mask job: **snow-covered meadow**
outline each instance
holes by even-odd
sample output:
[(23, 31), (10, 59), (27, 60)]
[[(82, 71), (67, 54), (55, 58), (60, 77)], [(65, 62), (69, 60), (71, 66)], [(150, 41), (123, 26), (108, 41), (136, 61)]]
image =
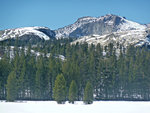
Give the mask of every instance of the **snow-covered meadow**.
[(83, 102), (77, 102), (74, 104), (70, 104), (67, 102), (64, 104), (60, 105), (53, 101), (33, 101), (15, 102), (6, 102), (2, 101), (4, 102), (0, 102), (0, 113), (150, 113), (150, 102), (136, 102), (118, 101), (97, 101), (92, 104), (93, 105), (84, 105)]

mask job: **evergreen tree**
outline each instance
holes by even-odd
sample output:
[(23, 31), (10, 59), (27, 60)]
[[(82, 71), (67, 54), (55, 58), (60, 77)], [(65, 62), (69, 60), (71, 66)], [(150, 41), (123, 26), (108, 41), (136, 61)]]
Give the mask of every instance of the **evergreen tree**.
[(8, 77), (7, 82), (7, 101), (11, 101), (11, 102), (16, 100), (17, 94), (17, 85), (16, 80), (17, 82), (16, 77), (16, 76), (15, 72), (11, 72)]
[(36, 86), (35, 84), (36, 88), (36, 95), (37, 99), (43, 99), (43, 97), (45, 86), (46, 81), (44, 81), (45, 79), (46, 74), (45, 76), (45, 72), (44, 68), (45, 70), (44, 66), (43, 59), (41, 55), (37, 62), (37, 68), (35, 80)]
[(36, 63), (36, 57), (32, 56), (29, 56), (32, 54), (26, 56), (26, 71), (25, 78), (24, 82), (25, 80), (24, 84), (25, 82), (26, 92), (26, 97), (29, 98), (35, 99), (36, 93), (35, 95), (36, 91), (36, 73), (37, 75), (36, 70), (37, 72)]
[(2, 99), (6, 99), (6, 89), (7, 79), (9, 74), (11, 70), (11, 66), (9, 62), (6, 58), (4, 58), (0, 60), (0, 101)]
[(92, 84), (88, 81), (85, 88), (84, 93), (84, 95), (83, 100), (85, 104), (92, 104), (93, 102), (93, 89)]
[(18, 70), (19, 71), (18, 75), (19, 75), (17, 79), (18, 91), (19, 100), (20, 99), (24, 99), (25, 93), (25, 83), (24, 79), (25, 81), (26, 69), (26, 65), (25, 56), (24, 49), (21, 50), (21, 55), (19, 59), (17, 60), (20, 60), (19, 66), (17, 67), (19, 67)]
[(62, 74), (58, 74), (57, 78), (56, 76), (55, 85), (53, 91), (53, 97), (55, 101), (57, 101), (58, 104), (62, 104), (65, 103), (66, 99), (66, 82), (64, 76)]
[(75, 100), (76, 102), (77, 98), (78, 91), (77, 90), (77, 86), (74, 80), (73, 80), (70, 85), (69, 92), (69, 102), (74, 103)]

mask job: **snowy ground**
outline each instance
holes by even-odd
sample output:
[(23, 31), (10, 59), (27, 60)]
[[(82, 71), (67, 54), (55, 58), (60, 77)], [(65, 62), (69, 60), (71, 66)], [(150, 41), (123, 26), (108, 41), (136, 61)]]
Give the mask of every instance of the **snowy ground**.
[(0, 102), (0, 113), (150, 113), (150, 102), (134, 102), (116, 101), (98, 101), (93, 103), (95, 104), (89, 105), (84, 105), (83, 102), (76, 102), (75, 105), (70, 104), (66, 102), (67, 103), (63, 105), (59, 105), (55, 102), (49, 101), (29, 101), (10, 103), (12, 102), (6, 102), (2, 101), (4, 102)]

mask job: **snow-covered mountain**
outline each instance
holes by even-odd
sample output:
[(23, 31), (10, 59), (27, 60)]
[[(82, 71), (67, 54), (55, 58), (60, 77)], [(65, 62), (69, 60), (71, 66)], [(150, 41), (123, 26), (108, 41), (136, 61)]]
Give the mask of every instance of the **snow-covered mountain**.
[(18, 37), (20, 40), (32, 40), (41, 39), (48, 40), (53, 37), (55, 37), (55, 33), (53, 31), (46, 27), (22, 27), (24, 28), (9, 29), (5, 29), (7, 30), (0, 31), (0, 41), (2, 41), (8, 39), (14, 39)]
[(48, 40), (51, 38), (57, 38), (55, 39), (64, 38), (78, 38), (72, 44), (76, 43), (77, 42), (81, 43), (85, 42), (96, 44), (100, 43), (102, 45), (106, 45), (112, 42), (115, 44), (119, 43), (125, 46), (127, 46), (130, 44), (142, 46), (143, 45), (150, 45), (150, 24), (145, 24), (145, 25), (134, 22), (126, 19), (126, 18), (111, 14), (109, 14), (104, 16), (98, 17), (91, 17), (89, 16), (80, 18), (74, 23), (65, 27), (57, 29), (58, 30), (50, 30), (49, 28), (45, 27), (28, 27), (13, 29), (9, 29), (1, 31), (0, 32), (0, 41), (2, 41), (8, 39), (14, 39), (18, 37), (21, 40), (30, 41), (36, 42), (41, 39)]
[(84, 17), (80, 18), (73, 24), (67, 26), (63, 28), (61, 28), (57, 30), (55, 30), (56, 36), (56, 38), (62, 38), (71, 37), (75, 38), (85, 36), (89, 36), (94, 34), (97, 35), (102, 35), (109, 34), (115, 32), (125, 31), (136, 30), (142, 31), (146, 29), (147, 27), (146, 25), (142, 25), (135, 22), (130, 21), (122, 17), (115, 15), (109, 14), (109, 15), (98, 17)]
[(78, 42), (81, 43), (87, 42), (89, 44), (96, 44), (100, 43), (103, 46), (110, 44), (108, 43), (112, 43), (115, 45), (120, 44), (124, 46), (125, 47), (129, 45), (141, 46), (146, 45), (150, 45), (150, 29), (149, 24), (145, 25), (140, 24), (132, 21), (127, 20), (126, 18), (110, 14), (111, 15), (108, 15), (100, 17), (86, 17), (80, 18), (73, 24), (57, 30), (55, 31), (56, 35), (56, 38), (59, 38), (74, 37), (78, 39), (71, 43), (74, 44)]

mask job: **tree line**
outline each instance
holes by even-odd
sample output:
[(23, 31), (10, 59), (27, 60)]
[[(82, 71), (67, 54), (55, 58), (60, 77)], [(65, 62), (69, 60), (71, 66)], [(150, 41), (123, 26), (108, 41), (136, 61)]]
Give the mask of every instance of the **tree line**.
[[(120, 45), (116, 48), (113, 44), (103, 47), (99, 44), (95, 46), (86, 44), (88, 43), (71, 45), (69, 40), (65, 40), (61, 40), (46, 42), (41, 42), (35, 46), (32, 45), (24, 46), (20, 49), (18, 43), (18, 42), (13, 43), (15, 47), (13, 48), (14, 57), (10, 59), (11, 50), (8, 44), (4, 46), (1, 43), (1, 50), (7, 50), (0, 61), (0, 100), (5, 99), (9, 101), (20, 100), (55, 100), (59, 103), (64, 103), (67, 99), (72, 103), (77, 100), (82, 100), (89, 105), (94, 100), (150, 100), (150, 50), (146, 47), (135, 47), (131, 45), (125, 49)], [(42, 55), (38, 56), (32, 53), (31, 50), (37, 51), (43, 53)], [(60, 59), (57, 55), (61, 55), (66, 56), (64, 60)], [(47, 57), (47, 53), (51, 53), (49, 57)], [(115, 51), (119, 51), (119, 55), (118, 52)], [(24, 49), (27, 48), (27, 50)]]

